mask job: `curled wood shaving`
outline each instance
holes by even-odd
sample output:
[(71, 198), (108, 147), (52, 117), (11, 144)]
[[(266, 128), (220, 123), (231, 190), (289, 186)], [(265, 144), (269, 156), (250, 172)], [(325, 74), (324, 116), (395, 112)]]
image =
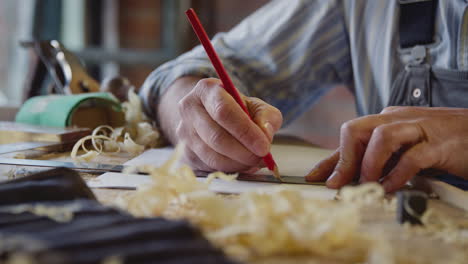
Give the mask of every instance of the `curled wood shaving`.
[(129, 133), (125, 133), (124, 140), (124, 142), (119, 144), (122, 149), (127, 152), (135, 156), (140, 154), (144, 151), (145, 147), (134, 142), (130, 136), (130, 134)]
[[(96, 150), (91, 151), (86, 148), (85, 145), (86, 141), (91, 140), (95, 143), (97, 138), (98, 139), (107, 140), (112, 140), (112, 139), (106, 136), (96, 135), (90, 135), (82, 138), (78, 141), (77, 142), (72, 149), (71, 153), (70, 155), (72, 159), (79, 161), (89, 161), (102, 152), (102, 146), (101, 146)], [(77, 155), (78, 151), (80, 148), (84, 148), (83, 149), (86, 153), (83, 155), (79, 156)]]
[[(142, 110), (140, 98), (135, 94), (133, 90), (130, 90), (128, 96), (130, 101), (122, 104), (125, 112), (126, 122), (126, 127), (113, 128), (107, 125), (103, 125), (98, 127), (93, 130), (92, 134), (81, 139), (75, 144), (71, 153), (71, 158), (81, 162), (93, 160), (97, 156), (103, 153), (117, 153), (122, 151), (135, 156), (143, 152), (146, 148), (157, 147), (160, 142), (160, 133), (156, 130), (147, 122)], [(81, 148), (85, 153), (81, 155), (76, 154)], [(88, 149), (86, 145), (90, 141), (92, 149)]]

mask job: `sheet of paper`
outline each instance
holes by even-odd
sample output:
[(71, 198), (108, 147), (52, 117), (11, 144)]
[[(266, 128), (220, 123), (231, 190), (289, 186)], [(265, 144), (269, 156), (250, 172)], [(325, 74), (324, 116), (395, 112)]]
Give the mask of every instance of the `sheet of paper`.
[[(272, 154), (276, 161), (282, 175), (303, 177), (318, 161), (331, 154), (332, 151), (309, 147), (286, 145), (274, 145), (272, 148)], [(143, 175), (127, 175), (119, 173), (106, 173), (88, 182), (88, 186), (92, 188), (135, 188), (140, 185), (149, 183), (151, 179), (147, 176)], [(210, 186), (211, 190), (222, 193), (238, 193), (250, 190), (278, 185), (277, 183), (235, 181), (229, 182), (215, 179)], [(169, 157), (174, 149), (171, 148), (164, 148), (160, 149), (152, 149), (148, 150), (139, 156), (125, 163), (125, 165), (135, 165), (133, 166), (148, 164), (159, 166), (165, 162)], [(311, 196), (315, 196), (328, 199), (335, 197), (336, 191), (328, 189), (323, 186), (302, 185), (286, 184), (294, 188), (303, 191), (310, 191)], [(268, 170), (260, 170), (261, 174), (269, 173)], [(200, 182), (206, 178), (199, 178)]]
[[(281, 175), (296, 176), (302, 177), (310, 171), (317, 162), (330, 155), (334, 151), (314, 147), (290, 145), (273, 145), (271, 151), (274, 158), (277, 163)], [(133, 159), (125, 163), (125, 165), (139, 165), (150, 164), (156, 166), (162, 165), (168, 158), (172, 154), (173, 148), (169, 147), (168, 148), (154, 149), (150, 149)], [(258, 174), (270, 174), (272, 173), (265, 168), (258, 172)]]

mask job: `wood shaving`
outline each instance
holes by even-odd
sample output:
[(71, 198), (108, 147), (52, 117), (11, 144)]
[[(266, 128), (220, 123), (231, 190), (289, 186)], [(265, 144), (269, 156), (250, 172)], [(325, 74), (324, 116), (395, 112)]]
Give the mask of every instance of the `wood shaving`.
[[(129, 102), (123, 103), (123, 108), (125, 112), (126, 123), (125, 127), (113, 128), (109, 126), (105, 125), (100, 126), (94, 129), (91, 135), (80, 139), (74, 146), (71, 153), (71, 158), (80, 162), (87, 162), (91, 161), (96, 157), (104, 153), (115, 153), (123, 151), (134, 156), (141, 154), (147, 148), (156, 147), (161, 144), (160, 133), (149, 124), (142, 110), (140, 98), (135, 94), (133, 90), (129, 90), (128, 98)], [(81, 155), (76, 154), (81, 148), (85, 153)], [(87, 143), (90, 143), (91, 150), (87, 148)]]
[[(139, 171), (148, 172), (153, 182), (138, 188), (137, 192), (125, 195), (121, 205), (135, 215), (145, 217), (160, 216), (172, 219), (186, 219), (199, 228), (212, 243), (221, 248), (230, 256), (243, 261), (249, 261), (277, 256), (312, 256), (319, 259), (323, 258), (341, 263), (457, 263), (466, 256), (465, 252), (455, 249), (448, 257), (444, 256), (444, 262), (424, 252), (420, 252), (416, 258), (407, 255), (416, 253), (406, 249), (409, 245), (391, 240), (396, 233), (386, 233), (375, 227), (375, 233), (362, 232), (362, 212), (368, 206), (377, 204), (382, 211), (395, 203), (386, 201), (382, 187), (377, 184), (366, 184), (355, 187), (349, 187), (342, 189), (339, 200), (310, 199), (301, 191), (289, 187), (279, 186), (251, 191), (228, 197), (214, 193), (208, 189), (210, 181), (214, 178), (235, 180), (235, 176), (217, 172), (209, 176), (205, 182), (198, 182), (192, 170), (185, 165), (177, 166), (182, 153), (183, 146), (178, 146), (172, 157), (162, 167), (144, 166), (138, 167)], [(409, 227), (407, 233), (410, 239), (417, 228)], [(445, 232), (442, 228), (431, 228), (436, 233)], [(406, 230), (395, 223), (394, 227), (400, 231)]]
[(130, 134), (129, 133), (125, 133), (124, 140), (124, 142), (119, 144), (122, 150), (131, 154), (135, 156), (140, 154), (144, 151), (145, 147), (134, 142), (130, 136)]

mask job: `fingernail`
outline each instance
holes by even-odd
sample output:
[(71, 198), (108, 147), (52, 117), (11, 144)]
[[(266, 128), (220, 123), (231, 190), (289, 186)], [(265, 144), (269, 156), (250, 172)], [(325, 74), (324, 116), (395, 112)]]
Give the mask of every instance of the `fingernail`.
[(267, 133), (267, 135), (270, 141), (273, 139), (274, 133), (273, 127), (270, 122), (265, 122), (264, 125), (263, 125)]
[(332, 187), (336, 186), (336, 183), (338, 179), (338, 174), (335, 170), (335, 172), (333, 172), (329, 178), (328, 178), (326, 182), (327, 186), (332, 186)]
[(311, 170), (306, 176), (305, 175), (306, 180), (313, 180), (318, 174), (318, 170), (316, 169)]

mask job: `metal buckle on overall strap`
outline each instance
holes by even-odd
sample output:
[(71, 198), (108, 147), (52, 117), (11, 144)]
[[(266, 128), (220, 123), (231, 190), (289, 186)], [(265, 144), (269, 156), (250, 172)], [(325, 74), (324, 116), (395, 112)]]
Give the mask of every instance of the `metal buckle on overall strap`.
[(437, 0), (400, 0), (399, 35), (400, 48), (411, 48), (411, 58), (409, 62), (405, 67), (406, 75), (409, 79), (405, 82), (407, 86), (403, 89), (408, 89), (407, 98), (405, 101), (411, 105), (430, 106), (431, 102), (430, 66), (427, 62), (428, 55), (426, 45), (430, 44), (434, 42), (435, 15), (437, 7)]

